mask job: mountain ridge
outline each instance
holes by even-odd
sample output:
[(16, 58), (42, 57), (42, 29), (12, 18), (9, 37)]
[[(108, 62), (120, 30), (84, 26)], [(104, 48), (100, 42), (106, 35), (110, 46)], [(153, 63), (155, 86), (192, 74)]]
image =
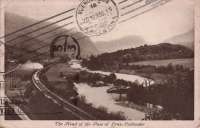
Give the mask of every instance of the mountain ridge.
[[(63, 28), (55, 29), (59, 27), (58, 25), (53, 25), (49, 26), (43, 30), (39, 31), (29, 34), (25, 34), (28, 33), (38, 29), (44, 26), (51, 24), (50, 22), (42, 22), (39, 26), (37, 25), (26, 30), (18, 33), (11, 36), (6, 37), (7, 46), (11, 44), (11, 47), (6, 47), (8, 53), (13, 50), (14, 54), (15, 53), (22, 52), (19, 54), (24, 56), (23, 57), (27, 59), (29, 58), (28, 52), (25, 51), (32, 51), (45, 45), (47, 46), (42, 48), (35, 51), (31, 53), (35, 55), (36, 56), (41, 54), (39, 53), (46, 53), (50, 52), (50, 45), (53, 39), (54, 39), (58, 36), (57, 34), (61, 33), (63, 35), (71, 35), (68, 30), (69, 29)], [(28, 25), (38, 22), (38, 21), (25, 17), (10, 13), (6, 12), (5, 15), (5, 26), (6, 34), (12, 33), (13, 32)], [(91, 55), (94, 55), (99, 53), (98, 49), (96, 47), (93, 43), (89, 38), (85, 38), (84, 40), (79, 41), (79, 43), (81, 51), (81, 57), (85, 58)], [(50, 30), (53, 30), (56, 29), (56, 31), (51, 32), (43, 36), (35, 38), (34, 37), (44, 32), (46, 32)], [(79, 31), (76, 35), (72, 35), (75, 37), (73, 38), (78, 38), (84, 34), (80, 32)], [(18, 47), (14, 51), (12, 47), (12, 46)], [(15, 39), (15, 40), (10, 42), (11, 39)], [(20, 36), (20, 39), (15, 37)], [(47, 37), (54, 37), (52, 38), (45, 38)]]
[(190, 30), (190, 31), (177, 35), (175, 35), (175, 36), (170, 38), (164, 41), (167, 42), (175, 44), (179, 44), (187, 47), (193, 50), (194, 50), (194, 30)]

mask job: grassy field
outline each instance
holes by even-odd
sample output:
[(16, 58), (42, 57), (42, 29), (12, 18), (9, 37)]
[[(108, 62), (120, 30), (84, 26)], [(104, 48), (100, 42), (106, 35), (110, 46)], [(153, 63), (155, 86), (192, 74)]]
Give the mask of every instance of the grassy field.
[(129, 63), (131, 65), (146, 65), (161, 66), (166, 66), (171, 63), (171, 64), (176, 65), (183, 65), (185, 67), (193, 69), (194, 67), (194, 59), (192, 58), (187, 58), (185, 59), (172, 59), (158, 60), (142, 61), (139, 62)]

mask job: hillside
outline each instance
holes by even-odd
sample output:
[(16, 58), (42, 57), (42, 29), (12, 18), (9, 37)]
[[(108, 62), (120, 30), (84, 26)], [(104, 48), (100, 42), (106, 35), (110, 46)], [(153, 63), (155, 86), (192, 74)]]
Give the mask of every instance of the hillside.
[[(15, 47), (6, 47), (6, 51), (7, 55), (8, 56), (16, 58), (21, 59), (21, 58), (28, 59), (32, 58), (34, 56), (43, 58), (47, 58), (49, 53), (49, 47), (53, 39), (59, 35), (69, 35), (69, 29), (73, 27), (74, 27), (74, 23), (68, 26), (70, 27), (55, 29), (64, 24), (66, 24), (72, 22), (72, 18), (70, 20), (62, 22), (58, 24), (50, 25), (48, 24), (52, 24), (49, 22), (43, 22), (41, 23), (42, 24), (36, 25), (18, 33), (14, 34), (13, 35), (6, 38), (6, 42), (9, 46), (10, 45)], [(13, 32), (28, 25), (38, 22), (32, 19), (31, 19), (14, 14), (9, 13), (5, 13), (5, 21), (6, 19), (5, 26), (6, 34)], [(98, 54), (98, 50), (97, 49), (93, 43), (89, 38), (85, 38), (84, 40), (80, 40), (79, 42), (80, 48), (80, 53), (82, 58), (92, 55), (94, 55)], [(40, 30), (27, 35), (25, 34), (34, 31), (46, 25), (49, 25), (49, 26), (44, 29), (40, 29)], [(73, 35), (75, 39), (83, 36), (83, 34), (81, 33), (77, 33), (79, 34)], [(46, 32), (51, 31), (51, 30), (55, 30), (44, 35), (42, 36), (37, 36), (39, 35)], [(41, 53), (47, 53), (45, 56), (41, 55), (40, 57)], [(50, 21), (53, 22), (60, 20), (61, 18), (59, 19), (54, 20), (56, 21)], [(24, 35), (19, 38), (16, 39), (15, 38), (19, 36)], [(34, 51), (30, 53), (26, 51)], [(15, 39), (14, 41), (10, 41), (10, 40)], [(41, 48), (40, 47), (44, 46), (45, 44), (45, 47)], [(13, 54), (11, 56), (11, 53), (15, 53)], [(34, 50), (37, 49), (39, 50)]]
[[(109, 53), (124, 49), (133, 48), (138, 47), (145, 44), (150, 45), (152, 45), (153, 42), (149, 42), (145, 40), (142, 36), (136, 35), (133, 35), (129, 36), (125, 36), (121, 38), (113, 40), (105, 41), (104, 42), (102, 41), (96, 42), (95, 44), (100, 53), (104, 53), (107, 52)], [(165, 40), (164, 42), (167, 42), (171, 44), (177, 44), (182, 45), (193, 50), (194, 50), (194, 30), (190, 30), (190, 31), (176, 35), (173, 36)]]
[(178, 35), (175, 36), (171, 38), (166, 40), (166, 42), (172, 43), (175, 44), (179, 44), (187, 47), (193, 50), (194, 50), (194, 30), (190, 30), (192, 31), (189, 31), (185, 33)]
[(89, 60), (85, 60), (83, 61), (83, 65), (88, 67), (95, 68), (101, 68), (102, 66), (106, 66), (110, 67), (118, 65), (125, 64), (133, 62), (148, 60), (152, 60), (171, 59), (190, 58), (192, 58), (194, 55), (193, 51), (190, 49), (186, 47), (181, 45), (177, 45), (166, 43), (160, 43), (162, 44), (152, 45), (144, 45), (139, 47), (122, 50), (110, 53), (106, 53), (96, 56), (91, 56)]

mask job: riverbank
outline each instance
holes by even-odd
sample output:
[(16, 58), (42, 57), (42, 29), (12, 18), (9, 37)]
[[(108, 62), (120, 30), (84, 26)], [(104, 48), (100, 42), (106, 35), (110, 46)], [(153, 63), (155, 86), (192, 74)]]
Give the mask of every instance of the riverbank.
[[(116, 100), (116, 95), (114, 94), (110, 94), (106, 91), (112, 87), (108, 84), (101, 87), (96, 86), (96, 87), (89, 86), (86, 82), (85, 84), (81, 83), (74, 83), (78, 93), (79, 93), (79, 97), (85, 97), (85, 101), (80, 101), (77, 103), (78, 107), (84, 107), (80, 109), (84, 109), (93, 107), (94, 111), (93, 111), (95, 116), (95, 113), (99, 113), (97, 116), (100, 115), (104, 112), (113, 115), (111, 116), (107, 116), (108, 118), (113, 119), (121, 119), (116, 115), (122, 116), (122, 120), (124, 116), (126, 119), (137, 120), (141, 120), (145, 118), (145, 112), (134, 108), (127, 105), (123, 105), (122, 102)], [(82, 67), (78, 61), (74, 61), (76, 62), (69, 62), (70, 66), (67, 64), (57, 64), (48, 70), (45, 74), (47, 78), (51, 84), (48, 85), (50, 85), (54, 88), (60, 88), (64, 91), (65, 86), (64, 82), (67, 85), (66, 81), (73, 81), (73, 74), (76, 74), (81, 71), (85, 71), (91, 74), (101, 74), (103, 78), (104, 76), (108, 76), (112, 73), (110, 72), (98, 71), (92, 71)], [(137, 82), (140, 84), (145, 83), (143, 82), (147, 80), (146, 78), (134, 75), (130, 75), (119, 73), (115, 73), (116, 77), (116, 79), (120, 79), (126, 81), (133, 82)], [(104, 103), (99, 99), (100, 95), (106, 99), (102, 100), (105, 101)], [(60, 95), (64, 93), (59, 93), (58, 93), (58, 92), (56, 93)], [(69, 87), (67, 92), (65, 92), (65, 93), (69, 92)], [(63, 94), (62, 96), (63, 98), (65, 97), (66, 98)], [(62, 76), (59, 76), (61, 72)], [(98, 103), (103, 103), (101, 104), (96, 104)], [(82, 103), (85, 102), (85, 105)], [(101, 111), (101, 114), (99, 112)]]
[(107, 91), (110, 87), (111, 86), (99, 87), (92, 87), (85, 83), (76, 83), (75, 85), (79, 94), (80, 95), (85, 97), (86, 101), (86, 103), (91, 103), (93, 107), (98, 108), (102, 107), (106, 109), (108, 112), (109, 113), (121, 113), (127, 118), (125, 119), (132, 120), (141, 120), (145, 118), (145, 113), (132, 108), (126, 106), (120, 105), (120, 102), (118, 102), (115, 100), (115, 96), (112, 94), (107, 93)]

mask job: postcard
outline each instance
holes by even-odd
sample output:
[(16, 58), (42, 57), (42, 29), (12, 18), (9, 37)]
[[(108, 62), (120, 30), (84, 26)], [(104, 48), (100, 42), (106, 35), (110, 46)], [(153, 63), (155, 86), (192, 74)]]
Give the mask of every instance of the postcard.
[(199, 31), (200, 5), (198, 0), (81, 0), (0, 0), (0, 78), (1, 82), (0, 93), (1, 114), (0, 115), (0, 127), (11, 128), (44, 128), (48, 127), (57, 128), (80, 128), (84, 127), (97, 128), (131, 128), (135, 127), (148, 128), (184, 128), (196, 128), (200, 127), (199, 103), (199, 63)]

